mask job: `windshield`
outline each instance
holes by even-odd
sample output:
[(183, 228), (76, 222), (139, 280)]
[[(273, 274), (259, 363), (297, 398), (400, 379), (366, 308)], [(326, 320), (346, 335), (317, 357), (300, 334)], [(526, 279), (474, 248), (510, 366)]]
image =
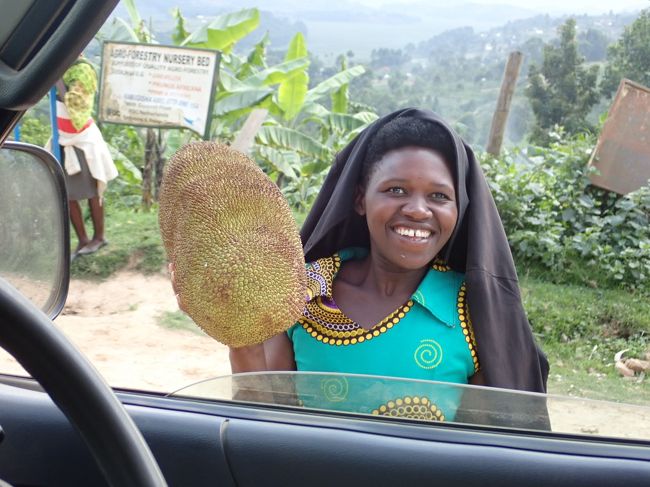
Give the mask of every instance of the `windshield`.
[(301, 409), (398, 418), (405, 420), (448, 422), (552, 432), (556, 433), (650, 440), (650, 407), (602, 401), (439, 382), (401, 379), (388, 377), (341, 374), (275, 372), (271, 373), (248, 373), (214, 378), (196, 383), (172, 393), (171, 396), (208, 400), (237, 401), (256, 404), (286, 406)]

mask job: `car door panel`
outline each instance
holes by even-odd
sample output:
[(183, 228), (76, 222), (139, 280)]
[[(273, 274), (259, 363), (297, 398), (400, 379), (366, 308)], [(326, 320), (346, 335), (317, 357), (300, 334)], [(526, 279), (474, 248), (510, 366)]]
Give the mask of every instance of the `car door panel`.
[[(621, 445), (556, 438), (548, 435), (537, 436), (433, 426), (411, 425), (367, 419), (276, 410), (244, 405), (214, 403), (127, 393), (119, 393), (120, 398), (144, 435), (170, 485), (215, 486), (253, 486), (408, 485), (424, 482), (438, 485), (567, 486), (646, 486), (650, 480), (650, 453), (646, 447), (633, 444)], [(0, 477), (19, 485), (105, 485), (99, 471), (79, 436), (43, 392), (0, 384), (0, 423), (7, 433), (0, 447)]]
[(268, 486), (298, 486), (365, 485), (382, 486), (432, 484), (443, 486), (479, 486), (490, 485), (513, 486), (576, 486), (647, 485), (650, 480), (650, 463), (644, 461), (561, 454), (483, 445), (418, 440), (339, 430), (293, 425), (231, 421), (227, 430), (226, 452), (238, 486), (254, 486), (259, 484), (261, 478), (266, 478)]
[[(16, 485), (40, 485), (57, 486), (86, 485), (101, 486), (106, 484), (100, 471), (79, 435), (47, 395), (38, 391), (0, 384), (0, 423), (5, 431), (5, 438), (0, 444), (0, 478)], [(218, 416), (161, 409), (153, 407), (129, 406), (128, 411), (140, 429), (160, 464), (169, 485), (185, 485), (200, 486), (229, 485), (229, 473), (219, 438), (220, 425), (224, 420)]]

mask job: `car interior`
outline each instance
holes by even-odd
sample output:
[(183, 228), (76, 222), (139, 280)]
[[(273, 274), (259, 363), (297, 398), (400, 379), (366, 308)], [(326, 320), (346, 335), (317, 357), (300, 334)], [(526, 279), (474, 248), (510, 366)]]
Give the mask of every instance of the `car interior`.
[[(281, 374), (239, 377), (197, 385), (170, 395), (130, 390), (112, 390), (94, 367), (51, 322), (65, 305), (70, 265), (68, 210), (62, 168), (56, 159), (42, 148), (6, 141), (0, 151), (0, 178), (13, 183), (0, 196), (0, 327), (0, 346), (16, 358), (32, 378), (0, 374), (0, 479), (12, 486), (250, 486), (415, 485), (420, 484), (480, 486), (650, 486), (650, 443), (644, 440), (587, 436), (549, 430), (544, 421), (545, 395), (486, 390), (478, 386), (457, 386), (464, 399), (455, 422), (442, 423), (306, 408), (299, 401), (301, 383)], [(0, 137), (4, 142), (25, 110), (41, 99), (97, 32), (119, 1), (115, 0), (2, 0), (0, 22)], [(560, 408), (580, 408), (579, 401), (560, 404)], [(49, 263), (44, 266), (32, 266), (39, 258)]]

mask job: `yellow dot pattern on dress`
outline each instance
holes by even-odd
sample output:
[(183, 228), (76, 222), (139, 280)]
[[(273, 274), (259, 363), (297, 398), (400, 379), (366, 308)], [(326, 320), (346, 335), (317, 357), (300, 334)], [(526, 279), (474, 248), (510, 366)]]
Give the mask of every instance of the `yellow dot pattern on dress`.
[(405, 396), (405, 397), (393, 399), (371, 411), (372, 415), (397, 417), (402, 418), (413, 419), (425, 421), (445, 421), (444, 413), (432, 402), (427, 397), (421, 396)]
[(471, 354), (474, 366), (474, 371), (477, 372), (480, 368), (477, 352), (476, 342), (470, 317), (467, 302), (466, 284), (463, 283), (458, 293), (457, 304), (458, 314), (463, 333)]
[[(403, 319), (413, 306), (414, 301), (410, 300), (370, 329), (366, 329), (355, 323), (338, 311), (335, 313), (319, 305), (320, 299), (318, 298), (307, 303), (307, 311), (316, 319), (310, 319), (304, 316), (298, 321), (306, 332), (319, 341), (334, 346), (347, 346), (362, 343), (373, 339), (390, 330)], [(345, 328), (341, 330), (334, 330), (323, 323), (337, 323)]]
[(433, 263), (432, 264), (432, 269), (436, 270), (440, 272), (447, 272), (451, 270), (451, 268), (444, 263), (445, 262), (440, 259), (435, 259)]

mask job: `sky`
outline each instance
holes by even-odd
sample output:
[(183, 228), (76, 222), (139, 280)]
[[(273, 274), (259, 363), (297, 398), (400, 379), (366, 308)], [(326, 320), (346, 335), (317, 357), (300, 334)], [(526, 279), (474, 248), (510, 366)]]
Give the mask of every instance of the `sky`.
[[(501, 4), (527, 8), (542, 11), (549, 13), (581, 13), (594, 14), (606, 12), (612, 10), (616, 12), (631, 10), (635, 10), (650, 7), (650, 0), (617, 0), (614, 2), (611, 0), (528, 0), (524, 1), (520, 0), (467, 0), (463, 3), (490, 4)], [(351, 3), (361, 4), (369, 6), (377, 6), (383, 4), (402, 4), (407, 5), (416, 3), (420, 3), (424, 0), (347, 0)]]

